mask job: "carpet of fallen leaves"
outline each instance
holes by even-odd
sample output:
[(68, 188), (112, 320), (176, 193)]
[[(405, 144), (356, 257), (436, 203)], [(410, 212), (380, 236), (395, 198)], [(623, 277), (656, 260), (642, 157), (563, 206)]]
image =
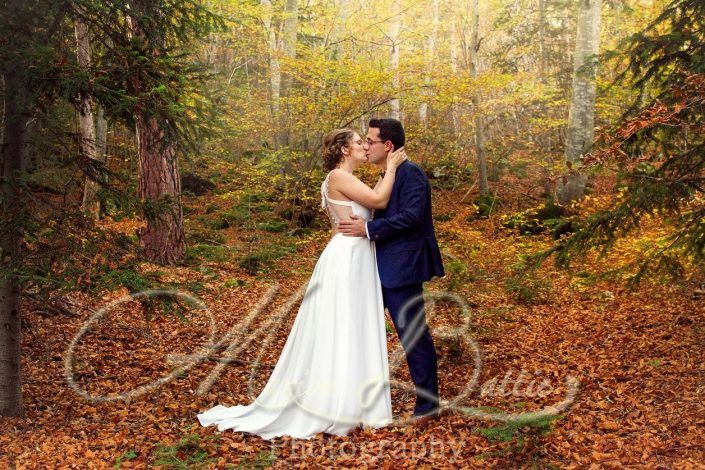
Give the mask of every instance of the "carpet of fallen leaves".
[[(504, 441), (491, 439), (480, 430), (499, 424), (469, 417), (453, 409), (423, 429), (399, 425), (375, 430), (357, 429), (345, 437), (319, 435), (309, 440), (276, 439), (268, 442), (254, 436), (199, 427), (195, 414), (217, 404), (249, 403), (266, 381), (283, 345), (297, 308), (277, 328), (265, 327), (260, 337), (252, 336), (308, 278), (328, 236), (321, 231), (299, 241), (297, 252), (279, 260), (270, 272), (252, 276), (233, 263), (211, 263), (206, 270), (184, 267), (165, 269), (165, 279), (201, 282), (207, 289), (199, 296), (210, 310), (191, 309), (188, 323), (173, 315), (157, 315), (148, 322), (134, 300), (114, 305), (74, 343), (70, 359), (66, 352), (87, 320), (112, 301), (127, 295), (117, 290), (97, 299), (76, 294), (70, 297), (73, 315), (48, 315), (41, 306), (26, 301), (22, 344), (25, 417), (1, 419), (0, 464), (3, 468), (147, 468), (162, 464), (176, 468), (201, 464), (213, 468), (370, 467), (403, 468), (705, 468), (705, 301), (694, 283), (651, 279), (631, 292), (620, 282), (596, 277), (606, 266), (615, 267), (659, 234), (657, 225), (620, 244), (609, 257), (577, 265), (572, 275), (545, 265), (528, 279), (512, 281), (523, 254), (548, 245), (544, 236), (520, 236), (500, 228), (495, 218), (467, 223), (472, 206), (462, 201), (462, 193), (437, 192), (434, 202), (437, 229), (449, 275), (426, 285), (429, 292), (453, 291), (468, 303), (470, 335), (483, 351), (479, 386), (460, 402), (465, 406), (510, 412), (533, 411), (562, 400), (566, 392), (565, 379), (572, 375), (581, 382), (578, 396), (545, 436), (526, 428)], [(465, 391), (476, 365), (473, 355), (461, 342), (437, 336), (442, 399), (450, 399)], [(217, 339), (231, 330), (235, 361), (219, 367), (226, 351), (216, 349), (184, 372), (176, 371), (176, 356), (196, 353), (213, 333)], [(461, 324), (462, 312), (449, 302), (439, 302), (428, 317), (433, 329)], [(414, 396), (400, 387), (393, 388), (394, 414), (399, 417), (412, 411)], [(275, 283), (279, 290), (249, 326), (242, 326), (248, 314)], [(404, 364), (392, 371), (395, 379), (410, 382)], [(388, 331), (389, 350), (399, 347), (396, 334)], [(543, 383), (541, 397), (533, 392)]]

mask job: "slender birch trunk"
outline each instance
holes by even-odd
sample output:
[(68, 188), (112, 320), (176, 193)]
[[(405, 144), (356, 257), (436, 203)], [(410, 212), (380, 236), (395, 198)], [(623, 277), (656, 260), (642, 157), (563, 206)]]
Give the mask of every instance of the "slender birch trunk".
[(351, 18), (354, 12), (350, 0), (335, 0), (336, 8), (335, 19), (330, 37), (330, 42), (332, 43), (331, 52), (331, 57), (335, 59), (339, 57), (343, 49), (341, 42), (345, 39), (346, 35), (345, 28), (349, 26)]
[(107, 157), (106, 153), (107, 149), (107, 119), (105, 116), (105, 110), (103, 106), (99, 104), (96, 104), (96, 119), (95, 123), (96, 141), (96, 158), (102, 162), (107, 164)]
[(596, 91), (596, 85), (595, 81), (598, 63), (597, 55), (599, 50), (601, 11), (602, 0), (580, 0), (579, 7), (573, 77), (573, 87), (568, 122), (566, 143), (564, 156), (568, 173), (557, 182), (556, 195), (559, 204), (566, 204), (584, 196), (587, 179), (585, 175), (581, 174), (578, 167), (581, 157), (591, 149), (594, 138), (594, 118)]
[[(393, 74), (392, 81), (393, 92), (396, 96), (399, 92), (400, 79), (399, 74), (400, 44), (401, 18), (401, 6), (399, 0), (394, 0), (392, 10), (393, 18), (391, 19), (389, 36), (391, 41), (390, 66)], [(396, 98), (390, 101), (390, 117), (401, 121), (400, 99)]]
[(429, 88), (431, 84), (431, 73), (434, 68), (434, 62), (439, 20), (439, 0), (433, 0), (432, 5), (432, 28), (427, 40), (426, 49), (426, 69), (424, 81), (425, 88), (422, 93), (424, 100), (419, 107), (419, 119), (422, 126), (425, 130), (427, 128), (428, 114), (428, 100), (431, 95)]
[[(479, 91), (476, 91), (473, 95), (472, 99), (475, 117), (474, 119), (475, 131), (475, 144), (477, 159), (479, 191), (481, 196), (485, 196), (489, 194), (485, 145), (484, 122), (479, 110), (481, 104)], [(469, 56), (470, 74), (473, 79), (477, 79), (478, 75), (479, 61), (479, 7), (478, 0), (472, 0), (471, 5), (471, 19), (472, 29), (469, 50)]]
[[(292, 59), (296, 57), (297, 38), (298, 34), (299, 24), (298, 20), (299, 6), (298, 0), (285, 0), (284, 17), (282, 23), (282, 30), (281, 45), (282, 55), (288, 59)], [(280, 133), (279, 141), (281, 145), (286, 146), (290, 145), (289, 120), (288, 113), (280, 113), (279, 127)], [(281, 96), (287, 98), (290, 94), (291, 89), (293, 85), (293, 78), (290, 73), (283, 73), (281, 80)]]
[[(268, 40), (269, 58), (269, 71), (270, 105), (272, 120), (277, 122), (279, 118), (281, 74), (279, 59), (279, 50), (276, 30), (273, 19), (274, 15), (274, 8), (271, 0), (262, 0), (262, 4), (264, 8), (264, 16), (263, 21)], [(275, 148), (279, 148), (278, 133), (273, 133), (274, 137), (274, 144)]]
[[(451, 18), (451, 33), (450, 46), (450, 64), (453, 75), (456, 76), (459, 70), (458, 63), (458, 52), (459, 48), (458, 31), (458, 21), (455, 11), (451, 10), (450, 12)], [(453, 130), (455, 137), (459, 136), (461, 130), (460, 125), (460, 116), (457, 104), (454, 101), (451, 105), (451, 111)]]
[[(93, 100), (89, 93), (83, 92), (78, 105), (79, 124), (81, 137), (80, 142), (80, 147), (83, 158), (87, 159), (88, 170), (85, 177), (84, 190), (82, 205), (82, 210), (85, 216), (96, 221), (100, 215), (100, 205), (98, 197), (99, 184), (97, 180), (95, 168), (90, 162), (97, 160), (96, 137), (96, 131), (93, 112)], [(88, 71), (91, 65), (91, 46), (88, 28), (81, 18), (76, 17), (74, 21), (75, 36), (76, 40), (77, 62), (82, 69)]]
[(546, 9), (545, 0), (539, 0), (539, 33), (538, 31), (539, 39), (539, 60), (540, 68), (539, 73), (540, 81), (545, 84), (546, 83), (547, 65), (548, 63), (546, 49)]

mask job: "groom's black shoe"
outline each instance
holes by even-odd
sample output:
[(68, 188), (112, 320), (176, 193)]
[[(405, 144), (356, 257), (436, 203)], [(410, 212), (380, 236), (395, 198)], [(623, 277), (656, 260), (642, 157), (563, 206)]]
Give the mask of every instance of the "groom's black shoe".
[(415, 427), (423, 427), (427, 425), (431, 422), (439, 419), (439, 414), (438, 410), (436, 410), (425, 414), (415, 415), (411, 415), (407, 421), (408, 424)]

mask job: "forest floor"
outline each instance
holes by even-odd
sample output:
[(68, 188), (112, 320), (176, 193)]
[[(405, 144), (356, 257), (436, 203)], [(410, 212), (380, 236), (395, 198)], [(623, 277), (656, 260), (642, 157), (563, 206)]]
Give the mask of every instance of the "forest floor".
[[(175, 315), (155, 314), (148, 322), (135, 300), (105, 306), (126, 296), (127, 289), (109, 290), (99, 297), (73, 293), (67, 299), (73, 314), (51, 315), (32, 301), (24, 302), (23, 387), (26, 416), (0, 420), (0, 465), (4, 468), (142, 468), (163, 465), (167, 468), (365, 467), (408, 468), (705, 468), (705, 299), (695, 283), (646, 278), (636, 290), (625, 289), (623, 280), (599, 276), (609, 267), (616, 267), (660, 235), (656, 225), (621, 243), (604, 259), (589, 258), (569, 272), (555, 270), (549, 263), (523, 278), (516, 277), (524, 255), (549, 245), (548, 235), (519, 235), (500, 226), (497, 217), (467, 222), (473, 206), (462, 201), (463, 191), (436, 191), (433, 214), (449, 275), (425, 284), (429, 295), (450, 291), (466, 301), (467, 313), (446, 299), (429, 309), (429, 323), (437, 335), (441, 397), (448, 401), (469, 389), (474, 371), (479, 371), (479, 382), (460, 403), (489, 413), (533, 411), (566, 400), (568, 377), (578, 380), (579, 392), (554, 421), (528, 420), (516, 426), (470, 417), (453, 408), (423, 429), (396, 424), (377, 430), (357, 429), (345, 437), (319, 435), (309, 440), (282, 438), (271, 440), (198, 426), (196, 414), (217, 404), (248, 403), (264, 383), (285, 341), (297, 307), (285, 308), (293, 293), (306, 282), (329, 235), (322, 229), (296, 237), (282, 232), (257, 231), (257, 242), (279, 250), (262, 269), (249, 269), (227, 257), (171, 268), (142, 265), (143, 272), (158, 271), (165, 281), (194, 283), (207, 310), (191, 309), (185, 322)], [(219, 349), (180, 373), (166, 355), (195, 353), (211, 334), (213, 325), (217, 339), (230, 330), (235, 361), (227, 364), (216, 361), (228, 353)], [(222, 250), (245, 250), (254, 241), (251, 231), (224, 226), (225, 242), (212, 244)], [(395, 417), (412, 411), (413, 395), (396, 385), (391, 392)], [(207, 213), (205, 206), (227, 204), (221, 197), (193, 198), (190, 219)], [(134, 221), (105, 222), (117, 231), (134, 232)], [(441, 333), (465, 323), (465, 336), (458, 341)], [(249, 326), (244, 319), (264, 298), (271, 298)], [(393, 378), (410, 383), (405, 363), (393, 369)], [(281, 307), (288, 313), (281, 325), (268, 324)], [(388, 327), (389, 351), (398, 348), (397, 335)], [(481, 351), (482, 363), (477, 363), (472, 344)], [(97, 321), (78, 336), (91, 317)]]

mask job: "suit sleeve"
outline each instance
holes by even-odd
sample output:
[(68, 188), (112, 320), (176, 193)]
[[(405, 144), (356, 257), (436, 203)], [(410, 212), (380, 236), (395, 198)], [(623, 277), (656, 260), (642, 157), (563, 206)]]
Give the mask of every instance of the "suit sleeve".
[(425, 176), (418, 167), (412, 167), (413, 173), (410, 173), (407, 178), (400, 182), (400, 204), (401, 210), (388, 217), (374, 220), (367, 223), (367, 229), (369, 240), (378, 240), (388, 238), (422, 225), (424, 215), (426, 210), (427, 196), (427, 182)]

